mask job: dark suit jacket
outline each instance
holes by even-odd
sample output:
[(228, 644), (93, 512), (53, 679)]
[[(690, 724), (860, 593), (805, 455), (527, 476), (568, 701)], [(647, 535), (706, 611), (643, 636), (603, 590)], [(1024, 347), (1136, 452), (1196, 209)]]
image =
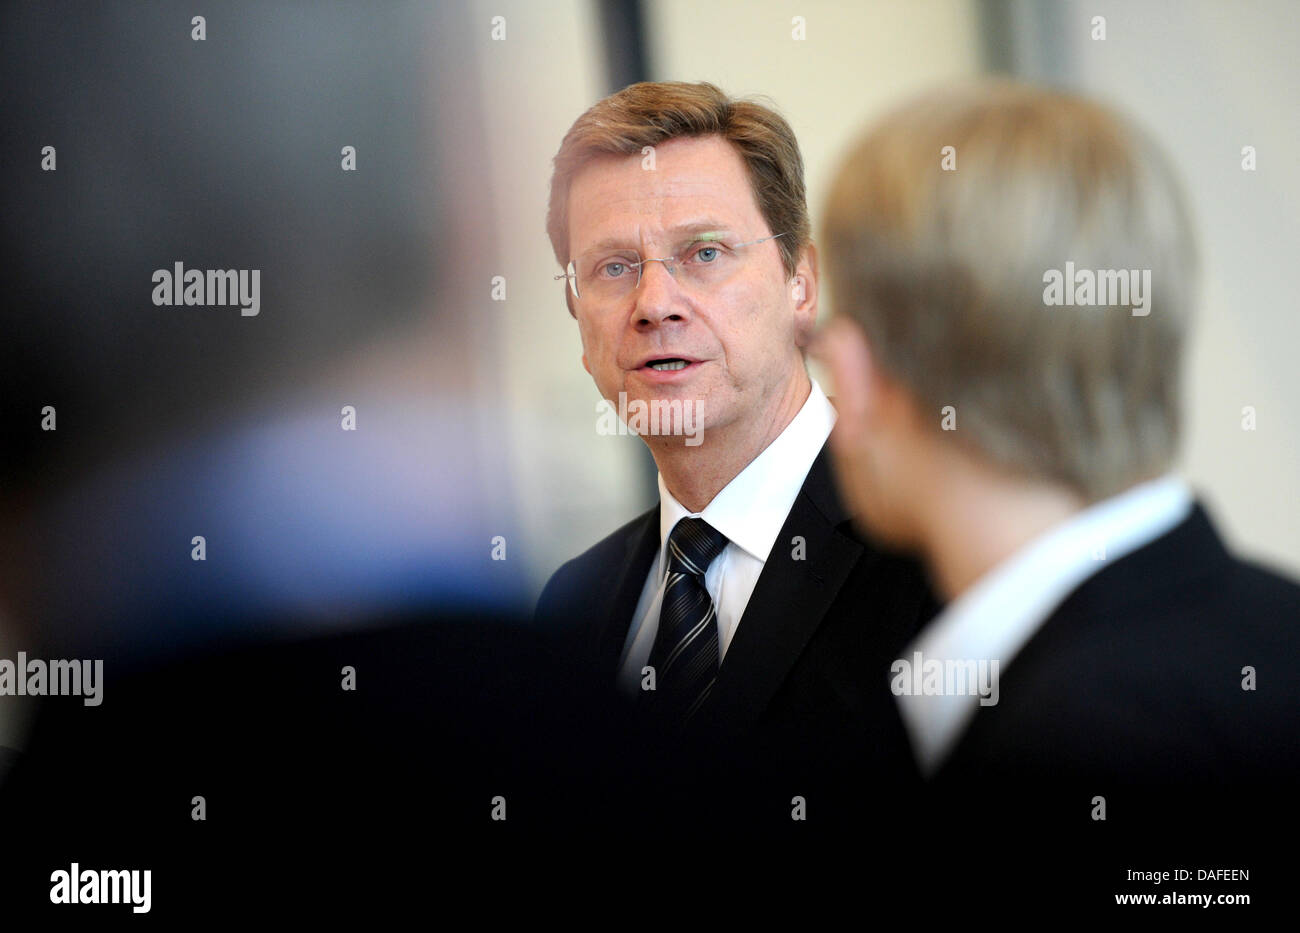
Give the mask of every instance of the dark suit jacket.
[[(1066, 781), (1082, 782), (1097, 792), (1120, 787), (1175, 788), (1211, 783), (1254, 787), (1296, 779), (1300, 735), (1300, 585), (1231, 557), (1199, 503), (1186, 520), (1158, 539), (1111, 564), (1077, 587), (1001, 673), (999, 703), (979, 709), (938, 776), (940, 784), (1053, 786)], [(1254, 667), (1256, 690), (1243, 689), (1245, 667)]]
[[(740, 737), (761, 736), (788, 758), (812, 767), (815, 760), (837, 769), (852, 761), (870, 768), (877, 778), (916, 776), (889, 687), (889, 664), (938, 609), (918, 563), (881, 550), (855, 533), (831, 477), (827, 449), (823, 447), (812, 467), (767, 560), (721, 666), (716, 685), (696, 717), (705, 732)], [(619, 660), (638, 600), (660, 544), (658, 505), (562, 566), (550, 579), (536, 611), (540, 623), (572, 632), (571, 649), (583, 667), (595, 671), (613, 694)], [(793, 559), (795, 537), (803, 537), (805, 559)]]

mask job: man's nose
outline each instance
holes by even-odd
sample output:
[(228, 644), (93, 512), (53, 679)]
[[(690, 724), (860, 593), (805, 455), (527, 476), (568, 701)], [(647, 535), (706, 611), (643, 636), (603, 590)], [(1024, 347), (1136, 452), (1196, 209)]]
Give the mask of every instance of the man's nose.
[(682, 292), (668, 260), (648, 259), (643, 261), (634, 312), (636, 316), (635, 321), (638, 326), (657, 326), (667, 321), (684, 319), (684, 304)]

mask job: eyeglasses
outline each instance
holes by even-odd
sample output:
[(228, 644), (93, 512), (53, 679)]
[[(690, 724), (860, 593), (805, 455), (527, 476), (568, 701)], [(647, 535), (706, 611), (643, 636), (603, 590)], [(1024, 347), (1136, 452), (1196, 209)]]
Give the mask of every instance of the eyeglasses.
[(674, 251), (674, 256), (659, 258), (643, 258), (634, 248), (617, 248), (592, 250), (570, 261), (565, 272), (554, 276), (555, 280), (567, 278), (574, 297), (602, 304), (624, 298), (639, 286), (644, 265), (651, 262), (662, 262), (670, 275), (683, 286), (699, 293), (718, 288), (731, 278), (742, 265), (742, 249), (784, 236), (781, 233), (742, 243), (727, 243), (724, 239), (709, 235), (693, 238)]

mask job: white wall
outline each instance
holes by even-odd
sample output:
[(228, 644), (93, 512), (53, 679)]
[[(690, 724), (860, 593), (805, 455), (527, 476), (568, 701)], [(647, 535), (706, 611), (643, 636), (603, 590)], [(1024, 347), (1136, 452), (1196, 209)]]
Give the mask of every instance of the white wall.
[[(1067, 0), (1055, 14), (1063, 48), (1051, 77), (1117, 105), (1145, 125), (1169, 151), (1184, 180), (1196, 214), (1203, 263), (1201, 311), (1188, 360), (1184, 470), (1206, 499), (1228, 538), (1240, 552), (1300, 573), (1300, 373), (1300, 305), (1292, 278), (1300, 264), (1300, 108), (1300, 4), (1287, 0), (1224, 3), (1220, 0)], [(1241, 150), (1246, 144), (1257, 148), (1258, 171), (1243, 172)], [(1252, 432), (1242, 430), (1242, 407), (1255, 407), (1258, 427)], [(1106, 40), (1091, 39), (1093, 16), (1106, 18)]]

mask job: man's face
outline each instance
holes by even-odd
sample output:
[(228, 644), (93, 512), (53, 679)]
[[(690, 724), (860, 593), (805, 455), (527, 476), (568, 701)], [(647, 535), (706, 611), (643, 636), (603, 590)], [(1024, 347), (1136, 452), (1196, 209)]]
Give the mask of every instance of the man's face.
[[(804, 374), (799, 347), (807, 341), (816, 315), (815, 272), (807, 259), (800, 267), (801, 283), (788, 282), (775, 239), (736, 250), (734, 269), (721, 284), (694, 288), (681, 268), (675, 278), (661, 262), (645, 263), (639, 286), (616, 300), (599, 302), (586, 295), (574, 302), (583, 345), (583, 362), (603, 396), (616, 404), (621, 391), (631, 401), (680, 400), (699, 405), (707, 445), (710, 433), (737, 426), (743, 433), (761, 428)], [(574, 258), (587, 254), (598, 244), (636, 248), (644, 259), (675, 256), (701, 232), (718, 236), (721, 243), (743, 243), (783, 232), (769, 230), (754, 198), (744, 163), (737, 151), (720, 136), (676, 138), (656, 147), (653, 171), (643, 167), (642, 155), (600, 157), (576, 175), (569, 194), (569, 247)], [(686, 367), (660, 372), (648, 364), (669, 359), (685, 360)]]

